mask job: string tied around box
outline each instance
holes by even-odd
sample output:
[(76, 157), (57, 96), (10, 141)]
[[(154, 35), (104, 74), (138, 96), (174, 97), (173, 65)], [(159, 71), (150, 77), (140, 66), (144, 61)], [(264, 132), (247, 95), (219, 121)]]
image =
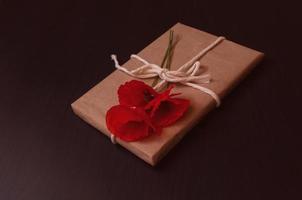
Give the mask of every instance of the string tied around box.
[[(211, 82), (211, 78), (210, 74), (200, 74), (200, 70), (201, 66), (199, 60), (215, 47), (222, 42), (225, 38), (221, 36), (201, 51), (191, 59), (176, 70), (170, 70), (163, 68), (156, 64), (150, 63), (138, 55), (132, 54), (130, 58), (136, 59), (144, 64), (139, 67), (132, 70), (128, 70), (127, 68), (120, 66), (118, 61), (116, 55), (112, 54), (111, 58), (114, 62), (117, 69), (135, 78), (142, 79), (154, 78), (158, 77), (161, 79), (153, 88), (156, 90), (160, 90), (168, 83), (179, 83), (191, 87), (209, 95), (215, 100), (217, 108), (221, 102), (219, 96), (212, 90), (200, 84), (208, 84)], [(115, 137), (112, 133), (110, 137), (113, 144), (117, 143)]]

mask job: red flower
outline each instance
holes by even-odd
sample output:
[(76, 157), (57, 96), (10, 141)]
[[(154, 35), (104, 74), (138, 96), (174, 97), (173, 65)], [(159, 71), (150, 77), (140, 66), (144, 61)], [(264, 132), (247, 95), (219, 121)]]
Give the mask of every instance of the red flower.
[(112, 134), (125, 141), (134, 141), (142, 139), (154, 133), (159, 134), (162, 128), (173, 124), (186, 112), (190, 104), (189, 100), (172, 97), (179, 94), (169, 94), (174, 86), (170, 86), (167, 90), (161, 93), (157, 93), (154, 89), (143, 82), (135, 80), (131, 81), (127, 82), (119, 87), (118, 92), (119, 101), (120, 105), (114, 106), (107, 111), (106, 118), (107, 127)]
[(178, 98), (171, 98), (179, 94), (170, 94), (171, 90), (173, 89), (174, 85), (171, 85), (167, 90), (160, 94), (155, 98), (151, 101), (148, 104), (144, 109), (149, 110), (151, 119), (152, 119), (152, 123), (157, 126), (164, 127), (171, 125), (177, 121), (187, 110), (189, 108), (190, 102), (189, 100)]
[(119, 103), (122, 105), (133, 106), (140, 106), (142, 107), (148, 104), (148, 102), (158, 95), (158, 93), (151, 87), (143, 82), (135, 80), (131, 80), (133, 81), (127, 82), (123, 85), (120, 86), (118, 90)]
[(137, 140), (142, 139), (148, 136), (152, 133), (156, 131), (155, 127), (151, 124), (151, 121), (149, 117), (142, 108), (136, 107), (130, 107), (122, 105), (118, 105), (111, 107), (108, 111), (106, 116), (106, 120), (107, 126), (110, 132), (114, 135), (125, 141), (133, 141)]

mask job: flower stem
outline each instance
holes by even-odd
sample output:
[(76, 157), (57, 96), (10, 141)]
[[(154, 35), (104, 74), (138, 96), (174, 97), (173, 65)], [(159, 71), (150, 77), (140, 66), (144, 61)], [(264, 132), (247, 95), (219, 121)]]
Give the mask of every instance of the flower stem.
[[(165, 54), (160, 66), (161, 68), (165, 68), (169, 70), (170, 70), (171, 62), (173, 51), (173, 30), (170, 30), (169, 35), (169, 41), (168, 46), (165, 52)], [(152, 86), (153, 87), (158, 83), (159, 79), (159, 77), (158, 77), (153, 81)]]

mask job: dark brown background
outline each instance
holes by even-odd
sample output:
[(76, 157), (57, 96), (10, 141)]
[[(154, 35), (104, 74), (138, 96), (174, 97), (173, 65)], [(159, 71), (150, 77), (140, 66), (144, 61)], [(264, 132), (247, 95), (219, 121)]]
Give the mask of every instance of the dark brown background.
[[(301, 199), (302, 164), (301, 159), (301, 104), (302, 97), (301, 86), (302, 77), (301, 52), (302, 38), (300, 5), (291, 2), (233, 1), (218, 2), (213, 0), (173, 2), (138, 1), (103, 3), (99, 0), (91, 1), (60, 0), (56, 1), (22, 1), (0, 0), (0, 194), (0, 200), (25, 200), (138, 199), (246, 199)], [(108, 139), (72, 114), (70, 106), (72, 102), (114, 70), (113, 64), (109, 57), (110, 53), (117, 53), (122, 62), (126, 61), (129, 55), (140, 50), (178, 21), (218, 35), (224, 35), (229, 39), (266, 53), (266, 58), (235, 91), (224, 100), (222, 106), (214, 111), (201, 123), (190, 132), (184, 139), (157, 167), (153, 168), (120, 147), (112, 145)]]

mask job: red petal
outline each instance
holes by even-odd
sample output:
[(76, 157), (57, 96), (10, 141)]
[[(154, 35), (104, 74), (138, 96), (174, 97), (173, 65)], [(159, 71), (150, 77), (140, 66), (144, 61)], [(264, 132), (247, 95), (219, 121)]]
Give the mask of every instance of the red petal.
[(182, 117), (189, 107), (190, 103), (189, 100), (177, 98), (169, 98), (168, 100), (164, 101), (162, 101), (153, 114), (152, 118), (152, 122), (156, 125), (158, 126), (165, 127), (170, 125), (174, 123), (181, 117)]
[(177, 94), (169, 94), (173, 86), (172, 86), (167, 89), (167, 90), (160, 94), (148, 104), (145, 108), (145, 109), (150, 111), (150, 116), (152, 120), (152, 124), (153, 123), (157, 126), (164, 127), (168, 126), (176, 122), (187, 110), (189, 108), (190, 102), (189, 100), (178, 98), (171, 98), (171, 96), (175, 96)]
[(144, 106), (150, 101), (158, 94), (153, 88), (141, 81), (133, 80), (128, 82), (127, 82), (123, 85), (120, 86), (118, 90), (119, 101), (121, 105), (134, 106)]
[(139, 108), (129, 107), (121, 105), (117, 105), (109, 109), (106, 115), (106, 120), (107, 126), (110, 132), (121, 139), (125, 141), (135, 141), (144, 138), (148, 136), (153, 132), (157, 131), (159, 130), (155, 129), (151, 123), (150, 119), (143, 109)]

